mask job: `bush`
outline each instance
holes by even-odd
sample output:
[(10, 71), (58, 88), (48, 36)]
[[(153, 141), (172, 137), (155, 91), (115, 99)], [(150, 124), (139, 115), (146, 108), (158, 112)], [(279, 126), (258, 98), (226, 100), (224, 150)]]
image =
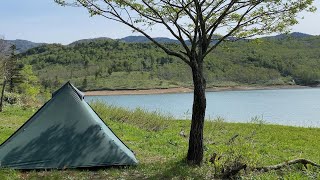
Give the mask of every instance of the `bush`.
[(8, 92), (4, 93), (4, 102), (12, 105), (14, 104), (17, 105), (21, 105), (22, 103), (21, 99), (21, 95), (16, 93), (11, 93)]

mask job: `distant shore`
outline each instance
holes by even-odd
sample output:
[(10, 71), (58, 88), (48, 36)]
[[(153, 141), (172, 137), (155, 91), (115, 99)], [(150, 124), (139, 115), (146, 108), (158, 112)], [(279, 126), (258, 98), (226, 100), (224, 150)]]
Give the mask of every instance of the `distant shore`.
[[(105, 90), (87, 91), (86, 90), (85, 95), (90, 96), (98, 96), (119, 95), (137, 95), (158, 94), (165, 94), (182, 93), (186, 93), (193, 92), (193, 88), (178, 87), (177, 88), (173, 88), (153, 89), (145, 89), (115, 90)], [(225, 87), (213, 87), (207, 88), (207, 92), (231, 91), (237, 91), (256, 90), (263, 90), (284, 89), (292, 89), (311, 88), (307, 86), (289, 85), (282, 85), (280, 86), (245, 86)]]

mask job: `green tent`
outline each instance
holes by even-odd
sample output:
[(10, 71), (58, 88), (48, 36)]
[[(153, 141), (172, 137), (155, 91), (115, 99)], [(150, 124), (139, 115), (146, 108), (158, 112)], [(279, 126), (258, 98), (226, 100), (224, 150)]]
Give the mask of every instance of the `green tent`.
[(27, 169), (59, 169), (70, 168), (93, 167), (99, 167), (121, 165), (136, 165), (137, 161), (133, 153), (112, 131), (101, 119), (84, 100), (84, 94), (68, 82), (52, 95), (52, 99), (50, 100), (21, 127), (0, 146), (0, 168)]

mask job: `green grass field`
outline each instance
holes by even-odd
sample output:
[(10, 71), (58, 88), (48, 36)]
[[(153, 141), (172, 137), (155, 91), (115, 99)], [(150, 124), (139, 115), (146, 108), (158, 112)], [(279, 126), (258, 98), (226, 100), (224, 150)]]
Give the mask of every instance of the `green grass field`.
[[(0, 170), (0, 179), (119, 179), (212, 179), (216, 177), (220, 174), (222, 169), (235, 162), (242, 162), (252, 167), (266, 165), (276, 164), (288, 160), (298, 158), (306, 158), (320, 164), (320, 129), (314, 128), (303, 128), (272, 125), (267, 125), (258, 121), (249, 124), (233, 123), (227, 123), (220, 119), (205, 123), (205, 158), (202, 167), (191, 167), (186, 165), (184, 159), (187, 152), (188, 138), (180, 135), (182, 130), (187, 137), (189, 131), (190, 121), (184, 120), (172, 120), (172, 118), (156, 113), (148, 113), (141, 109), (133, 111), (129, 111), (125, 109), (107, 106), (100, 103), (96, 103), (92, 106), (113, 130), (135, 153), (139, 161), (139, 165), (135, 167), (115, 168), (107, 168), (94, 171), (84, 170), (65, 170), (33, 171), (25, 172), (6, 169)], [(265, 173), (261, 172), (241, 171), (239, 175), (238, 179), (320, 179), (320, 169), (309, 166), (305, 167), (297, 164), (280, 170)], [(0, 142), (2, 142), (7, 138), (33, 114), (37, 110), (31, 109), (23, 109), (19, 107), (6, 107), (4, 112), (0, 114)], [(213, 153), (217, 153), (219, 158), (214, 165), (208, 162)], [(236, 135), (239, 135), (232, 141), (229, 140)]]

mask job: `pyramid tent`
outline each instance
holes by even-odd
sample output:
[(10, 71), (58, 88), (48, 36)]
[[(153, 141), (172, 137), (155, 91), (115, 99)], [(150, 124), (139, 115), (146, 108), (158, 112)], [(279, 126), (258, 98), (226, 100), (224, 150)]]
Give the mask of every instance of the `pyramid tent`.
[(113, 166), (118, 165), (136, 165), (137, 161), (133, 153), (112, 131), (101, 119), (84, 100), (84, 94), (68, 82), (53, 94), (52, 98), (21, 127), (0, 146), (0, 168), (27, 169), (59, 169), (70, 168), (93, 167)]

